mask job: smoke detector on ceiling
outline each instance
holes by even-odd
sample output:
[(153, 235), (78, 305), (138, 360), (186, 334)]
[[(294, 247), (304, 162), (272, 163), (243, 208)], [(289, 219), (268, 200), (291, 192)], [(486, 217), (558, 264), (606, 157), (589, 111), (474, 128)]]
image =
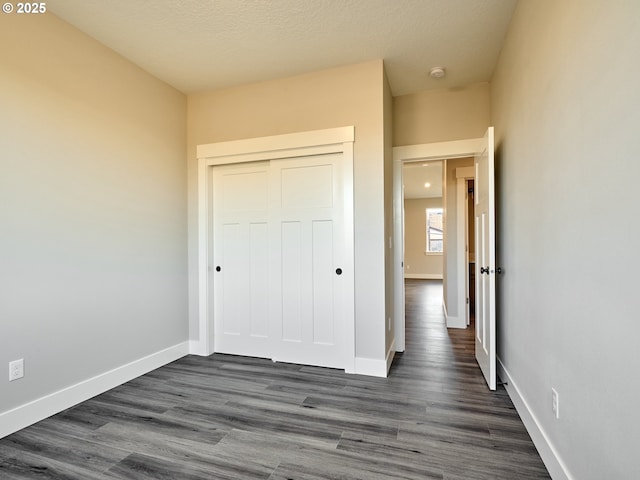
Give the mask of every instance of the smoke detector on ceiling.
[(430, 70), (430, 76), (433, 78), (437, 79), (441, 78), (445, 76), (445, 69), (442, 67), (432, 67)]

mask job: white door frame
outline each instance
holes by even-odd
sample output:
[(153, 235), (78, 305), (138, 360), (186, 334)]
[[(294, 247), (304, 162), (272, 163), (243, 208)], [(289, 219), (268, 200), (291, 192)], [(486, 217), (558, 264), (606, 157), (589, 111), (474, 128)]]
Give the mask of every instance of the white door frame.
[[(468, 225), (468, 217), (467, 180), (475, 178), (475, 170), (474, 166), (456, 168), (456, 195), (457, 225), (456, 230), (457, 240), (457, 273), (458, 283), (457, 287), (458, 297), (458, 312), (464, 312), (464, 326), (460, 325), (460, 327), (465, 328), (470, 324), (470, 312), (468, 299), (469, 295), (468, 286), (469, 278)], [(459, 240), (464, 238), (464, 242)], [(463, 315), (460, 313), (459, 318)]]
[(394, 320), (396, 347), (396, 351), (401, 352), (405, 350), (405, 302), (404, 279), (404, 203), (402, 181), (402, 167), (405, 162), (429, 160), (440, 160), (457, 158), (472, 157), (482, 150), (483, 138), (475, 138), (455, 141), (393, 147), (393, 185), (394, 243), (395, 247), (394, 264)]
[[(353, 180), (353, 145), (355, 137), (354, 126), (343, 127), (208, 144), (197, 145), (198, 171), (198, 323), (199, 340), (192, 342), (192, 352), (201, 355), (209, 355), (214, 352), (213, 329), (213, 310), (209, 304), (210, 279), (209, 275), (211, 270), (209, 249), (212, 239), (209, 232), (210, 198), (212, 187), (208, 179), (211, 168), (220, 165), (335, 153), (343, 154), (344, 166), (344, 214), (345, 232), (343, 240), (347, 254), (343, 275), (348, 275), (350, 284), (354, 284), (354, 228), (353, 207), (354, 203)], [(347, 350), (345, 372), (355, 372), (355, 318), (354, 295), (347, 295), (345, 310), (350, 313), (346, 317), (349, 324), (347, 329), (348, 337), (344, 339)]]

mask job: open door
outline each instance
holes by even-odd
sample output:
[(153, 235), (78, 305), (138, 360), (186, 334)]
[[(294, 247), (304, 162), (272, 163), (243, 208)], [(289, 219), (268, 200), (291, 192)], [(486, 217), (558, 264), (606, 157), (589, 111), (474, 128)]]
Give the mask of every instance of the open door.
[(483, 152), (475, 156), (475, 217), (476, 293), (475, 348), (476, 358), (491, 391), (496, 389), (496, 376), (495, 277), (496, 273), (495, 258), (494, 153), (494, 127), (489, 127), (484, 138)]

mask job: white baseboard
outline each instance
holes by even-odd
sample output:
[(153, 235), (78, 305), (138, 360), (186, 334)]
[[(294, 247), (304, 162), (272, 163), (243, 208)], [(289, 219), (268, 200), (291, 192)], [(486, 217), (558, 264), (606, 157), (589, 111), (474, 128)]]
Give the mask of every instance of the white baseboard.
[(500, 358), (497, 358), (498, 375), (505, 384), (505, 388), (535, 445), (539, 453), (553, 480), (574, 480), (568, 469), (549, 440), (542, 427), (518, 388), (517, 384), (513, 379), (503, 364)]
[(396, 344), (395, 339), (394, 339), (391, 344), (386, 356), (386, 372), (387, 374), (384, 376), (388, 376), (388, 373), (390, 369), (396, 352)]
[(380, 360), (360, 357), (355, 357), (355, 373), (357, 374), (380, 377), (387, 377), (387, 360), (385, 359)]
[(446, 324), (447, 328), (456, 328), (463, 329), (467, 328), (466, 319), (465, 317), (453, 316), (446, 316)]
[(405, 272), (404, 277), (406, 279), (416, 279), (435, 280), (443, 280), (443, 275), (441, 274), (406, 274)]
[(187, 355), (189, 351), (189, 342), (183, 342), (116, 368), (25, 404), (0, 414), (0, 438), (15, 432), (113, 388)]
[(458, 328), (463, 329), (467, 328), (466, 317), (452, 316), (449, 315), (446, 308), (446, 305), (443, 301), (443, 310), (445, 318), (447, 328)]
[(188, 342), (189, 354), (201, 356), (207, 356), (211, 355), (207, 352), (204, 342), (197, 340), (191, 340)]
[[(391, 349), (387, 354), (385, 360), (376, 360), (357, 356), (352, 364), (345, 367), (345, 373), (366, 375), (386, 378), (395, 354), (395, 339), (392, 343)], [(188, 341), (188, 353), (193, 355), (206, 356), (210, 355), (204, 346), (203, 342), (195, 340)], [(279, 360), (273, 359), (274, 363)]]

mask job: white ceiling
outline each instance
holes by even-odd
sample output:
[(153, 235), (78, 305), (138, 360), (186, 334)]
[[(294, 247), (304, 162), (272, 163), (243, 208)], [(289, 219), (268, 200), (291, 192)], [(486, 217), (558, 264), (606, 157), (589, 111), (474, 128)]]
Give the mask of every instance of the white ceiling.
[[(517, 0), (47, 0), (47, 9), (184, 93), (189, 93), (262, 81), (377, 59), (383, 59), (394, 96), (435, 88), (463, 86), (489, 80)], [(431, 66), (445, 66), (447, 76), (436, 81), (427, 75)]]
[[(429, 161), (427, 162), (417, 162), (405, 163), (403, 166), (403, 175), (404, 197), (408, 199), (417, 198), (421, 198), (442, 197), (443, 161)], [(432, 185), (428, 188), (424, 186), (427, 182)]]

